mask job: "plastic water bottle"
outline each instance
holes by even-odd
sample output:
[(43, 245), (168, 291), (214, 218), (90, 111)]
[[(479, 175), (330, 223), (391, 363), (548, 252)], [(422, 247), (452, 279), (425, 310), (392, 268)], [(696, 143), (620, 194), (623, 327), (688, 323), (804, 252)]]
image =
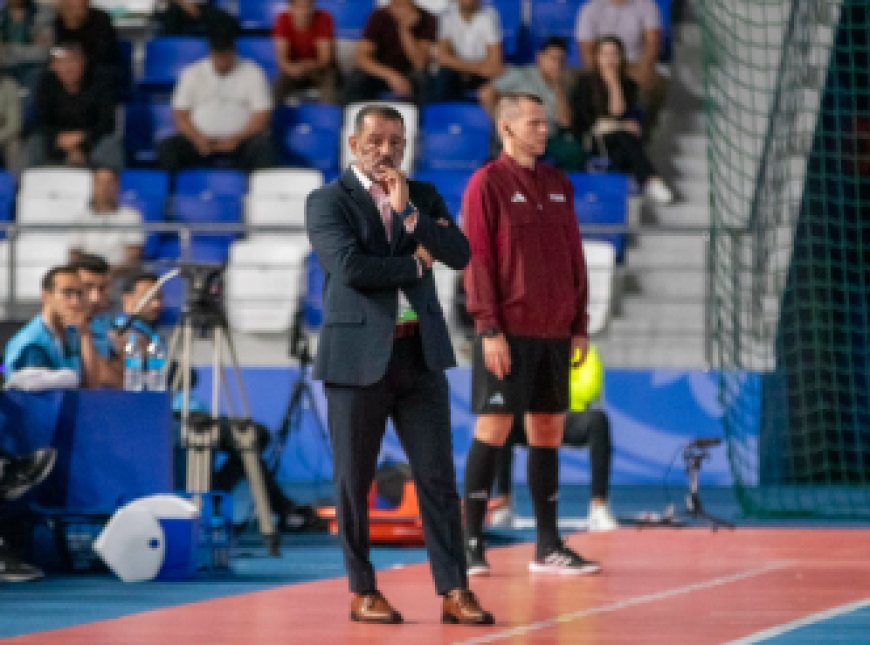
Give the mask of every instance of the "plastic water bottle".
[(124, 348), (124, 389), (128, 391), (133, 391), (138, 392), (143, 390), (144, 382), (144, 371), (143, 358), (139, 340), (136, 333), (130, 333), (127, 338)]
[(167, 372), (166, 368), (167, 354), (165, 345), (159, 335), (155, 334), (151, 338), (146, 351), (145, 378), (147, 389), (151, 391), (165, 391), (167, 387)]

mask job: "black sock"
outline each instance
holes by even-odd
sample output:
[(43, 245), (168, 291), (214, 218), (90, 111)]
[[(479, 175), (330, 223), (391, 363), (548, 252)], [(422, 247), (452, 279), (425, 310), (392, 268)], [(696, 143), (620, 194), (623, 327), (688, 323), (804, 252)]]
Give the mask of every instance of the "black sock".
[(527, 476), (530, 493), (534, 507), (537, 529), (537, 538), (536, 557), (543, 557), (561, 544), (557, 524), (558, 492), (558, 448), (530, 446), (528, 452), (528, 464)]
[(470, 448), (467, 459), (465, 473), (465, 490), (464, 503), (465, 525), (465, 535), (467, 539), (482, 539), (483, 527), (489, 496), (489, 492), (492, 487), (497, 459), (500, 448), (474, 439)]

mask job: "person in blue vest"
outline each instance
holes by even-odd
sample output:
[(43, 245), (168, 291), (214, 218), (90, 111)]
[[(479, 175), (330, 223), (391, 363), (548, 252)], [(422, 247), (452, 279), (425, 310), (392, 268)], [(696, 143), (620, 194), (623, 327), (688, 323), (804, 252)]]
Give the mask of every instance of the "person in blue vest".
[[(42, 310), (9, 340), (5, 350), (4, 365), (7, 386), (15, 386), (15, 374), (29, 368), (30, 385), (34, 390), (62, 386), (96, 387), (99, 383), (99, 358), (87, 320), (87, 311), (82, 284), (77, 271), (74, 267), (64, 265), (51, 268), (43, 278), (41, 286)], [(67, 375), (75, 377), (73, 383), (53, 377)]]
[(123, 351), (119, 337), (112, 330), (113, 317), (110, 312), (111, 267), (103, 257), (93, 254), (79, 253), (71, 264), (77, 271), (81, 282), (84, 295), (86, 314), (94, 346), (98, 354), (99, 387), (120, 388), (123, 382), (123, 366), (121, 358)]

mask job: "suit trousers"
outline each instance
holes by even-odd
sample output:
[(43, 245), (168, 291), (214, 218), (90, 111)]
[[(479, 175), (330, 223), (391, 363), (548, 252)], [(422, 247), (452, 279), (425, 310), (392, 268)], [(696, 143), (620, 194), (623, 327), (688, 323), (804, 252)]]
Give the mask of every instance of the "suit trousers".
[(459, 502), (453, 463), (448, 383), (443, 371), (429, 371), (425, 364), (419, 336), (395, 340), (386, 373), (380, 380), (369, 386), (347, 386), (325, 383), (332, 447), (338, 530), (352, 593), (363, 593), (377, 589), (374, 570), (369, 558), (368, 494), (375, 474), (377, 459), (388, 418), (392, 418), (399, 439), (409, 459), (420, 504), (425, 540), (437, 593), (444, 594), (452, 589), (467, 587)]

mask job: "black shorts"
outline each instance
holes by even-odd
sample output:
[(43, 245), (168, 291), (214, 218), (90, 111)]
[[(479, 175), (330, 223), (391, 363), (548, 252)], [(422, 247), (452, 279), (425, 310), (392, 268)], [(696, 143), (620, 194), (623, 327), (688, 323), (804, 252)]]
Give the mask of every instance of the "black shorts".
[(569, 398), (570, 339), (554, 339), (519, 337), (507, 337), (511, 358), (511, 370), (504, 380), (497, 379), (485, 366), (482, 349), (482, 340), (478, 335), (474, 342), (472, 364), (472, 411), (478, 414), (561, 413), (567, 411)]

